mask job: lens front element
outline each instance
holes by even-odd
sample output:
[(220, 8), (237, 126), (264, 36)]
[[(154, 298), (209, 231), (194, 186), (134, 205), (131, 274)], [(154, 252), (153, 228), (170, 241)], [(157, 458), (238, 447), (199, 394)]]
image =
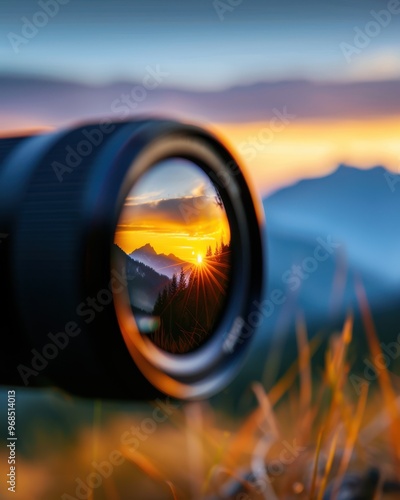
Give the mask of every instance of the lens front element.
[(205, 172), (193, 162), (182, 158), (170, 158), (161, 161), (145, 172), (133, 186), (125, 200), (115, 233), (113, 252), (113, 262), (126, 276), (131, 311), (141, 336), (151, 342), (164, 351), (174, 354), (183, 354), (193, 351), (205, 343), (215, 329), (224, 309), (231, 273), (231, 238), (230, 227), (223, 201), (217, 189)]

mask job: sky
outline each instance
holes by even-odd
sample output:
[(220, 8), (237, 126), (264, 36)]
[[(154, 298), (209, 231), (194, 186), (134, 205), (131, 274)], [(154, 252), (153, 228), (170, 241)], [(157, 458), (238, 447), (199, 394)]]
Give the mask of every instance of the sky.
[(16, 2), (1, 0), (0, 8), (0, 73), (31, 74), (99, 84), (120, 80), (141, 80), (148, 65), (158, 65), (169, 74), (168, 85), (179, 88), (214, 90), (261, 80), (277, 80), (298, 78), (351, 80), (400, 77), (400, 14), (394, 15), (362, 51), (349, 64), (341, 48), (342, 43), (354, 44), (355, 28), (365, 29), (367, 23), (373, 21), (371, 10), (379, 12), (389, 4), (380, 0), (327, 1), (249, 0), (236, 1), (237, 6), (218, 13), (214, 2), (201, 0), (160, 2), (156, 0), (137, 1), (118, 0), (112, 1), (64, 0), (57, 13), (26, 43), (20, 44), (16, 53), (10, 41), (10, 34), (21, 35), (25, 19), (32, 21), (37, 12), (43, 10), (36, 1), (20, 0)]
[[(0, 0), (0, 130), (2, 134), (14, 131), (54, 128), (110, 113), (113, 102), (121, 97), (120, 81), (132, 86), (143, 83), (155, 67), (165, 75), (154, 92), (149, 90), (146, 98), (131, 115), (160, 109), (163, 115), (197, 122), (220, 133), (229, 142), (263, 196), (281, 187), (303, 178), (329, 174), (342, 163), (364, 168), (382, 165), (400, 175), (400, 113), (388, 112), (388, 101), (397, 100), (395, 94), (375, 93), (368, 104), (368, 89), (364, 90), (362, 102), (359, 92), (342, 86), (354, 82), (400, 80), (400, 3), (396, 0), (305, 0), (226, 0), (229, 9), (217, 11), (215, 0), (149, 0), (143, 1), (129, 0), (62, 0), (57, 13), (23, 43), (13, 47), (11, 39), (24, 35), (25, 24), (43, 17), (43, 3), (56, 1)], [(282, 111), (285, 107), (297, 116), (264, 142), (275, 109)], [(53, 79), (88, 85), (84, 88), (32, 88), (30, 77)], [(236, 119), (214, 119), (212, 113), (221, 94), (212, 94), (219, 91), (231, 97), (224, 104), (226, 113), (236, 109)], [(313, 91), (305, 95), (301, 93), (302, 80), (331, 85), (323, 94)], [(264, 97), (251, 89), (259, 82), (276, 83), (276, 92), (270, 86)], [(248, 102), (260, 110), (261, 116), (243, 119)], [(197, 98), (193, 91), (204, 92), (212, 98), (205, 100), (204, 109), (194, 105)], [(247, 95), (236, 94), (228, 89), (248, 85)], [(299, 93), (288, 91), (287, 81), (298, 82)], [(179, 90), (162, 99), (158, 91)], [(303, 104), (302, 114), (292, 111), (299, 103)], [(20, 78), (7, 83), (9, 75)], [(120, 119), (120, 115), (111, 113), (111, 118)], [(394, 6), (398, 13), (389, 13)]]
[[(368, 119), (335, 119), (301, 120), (295, 119), (280, 131), (275, 133), (268, 144), (263, 142), (262, 130), (268, 130), (268, 125), (262, 122), (234, 124), (222, 123), (218, 128), (230, 142), (241, 158), (254, 185), (264, 196), (284, 186), (305, 178), (311, 178), (331, 174), (341, 165), (354, 166), (361, 169), (368, 169), (377, 166), (383, 166), (398, 176), (400, 172), (400, 116)], [(385, 178), (381, 181), (386, 184)]]
[(198, 263), (205, 257), (207, 249), (210, 245), (213, 251), (223, 238), (224, 243), (230, 242), (230, 230), (225, 210), (216, 204), (216, 192), (209, 179), (199, 168), (189, 161), (181, 159), (171, 159), (159, 163), (141, 177), (127, 197), (115, 235), (115, 243), (128, 253), (149, 243), (157, 253), (172, 254), (187, 262)]

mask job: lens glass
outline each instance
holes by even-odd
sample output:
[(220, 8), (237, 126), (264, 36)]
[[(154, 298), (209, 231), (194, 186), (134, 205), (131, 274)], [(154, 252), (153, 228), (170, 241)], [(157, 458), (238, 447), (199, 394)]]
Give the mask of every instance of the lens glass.
[(209, 177), (199, 166), (188, 160), (180, 158), (169, 158), (158, 163), (140, 177), (127, 196), (116, 228), (113, 251), (113, 266), (126, 277), (130, 307), (139, 332), (161, 349), (174, 354), (185, 353), (195, 350), (211, 336), (224, 309), (231, 272), (231, 239), (229, 222), (221, 196)]

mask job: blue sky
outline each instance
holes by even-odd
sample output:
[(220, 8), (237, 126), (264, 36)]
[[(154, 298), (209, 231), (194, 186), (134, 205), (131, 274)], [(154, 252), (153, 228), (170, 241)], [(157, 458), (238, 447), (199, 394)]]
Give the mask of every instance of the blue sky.
[(176, 199), (185, 197), (202, 196), (206, 195), (212, 198), (216, 195), (209, 178), (199, 167), (188, 160), (173, 158), (161, 162), (154, 168), (141, 178), (135, 185), (128, 198), (130, 204), (148, 203), (164, 199)]
[(355, 26), (362, 28), (372, 19), (369, 10), (386, 8), (387, 3), (380, 0), (326, 1), (244, 0), (231, 11), (226, 11), (223, 22), (219, 18), (212, 1), (173, 1), (147, 0), (142, 2), (121, 0), (109, 1), (72, 0), (61, 6), (57, 15), (26, 44), (22, 45), (18, 54), (14, 52), (7, 37), (10, 32), (21, 34), (23, 16), (31, 20), (40, 7), (36, 1), (21, 0), (14, 2), (3, 0), (0, 4), (0, 73), (14, 73), (47, 76), (100, 84), (118, 80), (140, 80), (145, 74), (147, 65), (158, 65), (169, 73), (168, 86), (211, 90), (263, 80), (276, 80), (298, 78), (350, 80), (360, 78), (374, 78), (376, 65), (387, 64), (383, 76), (400, 77), (400, 14), (393, 17), (391, 21), (352, 64), (347, 63), (340, 48), (342, 42), (353, 43)]

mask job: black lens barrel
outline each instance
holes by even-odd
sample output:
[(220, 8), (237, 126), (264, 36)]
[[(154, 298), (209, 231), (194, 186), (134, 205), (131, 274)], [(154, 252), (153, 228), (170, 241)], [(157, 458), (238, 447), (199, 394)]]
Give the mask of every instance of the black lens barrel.
[[(124, 282), (124, 277), (111, 267), (111, 250), (121, 205), (134, 177), (133, 172), (158, 145), (184, 141), (185, 156), (189, 156), (201, 146), (227, 167), (229, 187), (224, 180), (218, 188), (224, 195), (232, 215), (232, 227), (236, 228), (237, 266), (241, 290), (234, 305), (243, 317), (252, 311), (254, 299), (260, 299), (263, 272), (262, 219), (256, 202), (236, 163), (226, 148), (210, 134), (196, 127), (165, 120), (139, 120), (134, 122), (98, 123), (36, 136), (2, 139), (0, 143), (0, 307), (4, 340), (0, 354), (0, 384), (33, 386), (55, 385), (81, 396), (133, 399), (153, 398), (159, 392), (134, 362), (123, 338), (114, 305), (115, 292)], [(243, 349), (254, 328), (249, 328), (245, 339), (238, 335), (236, 348), (222, 356), (218, 366), (200, 370), (198, 376), (182, 376), (179, 383), (196, 384), (208, 376), (219, 382), (193, 392), (194, 397), (222, 387), (238, 368)], [(215, 180), (215, 172), (211, 166), (208, 174)]]

